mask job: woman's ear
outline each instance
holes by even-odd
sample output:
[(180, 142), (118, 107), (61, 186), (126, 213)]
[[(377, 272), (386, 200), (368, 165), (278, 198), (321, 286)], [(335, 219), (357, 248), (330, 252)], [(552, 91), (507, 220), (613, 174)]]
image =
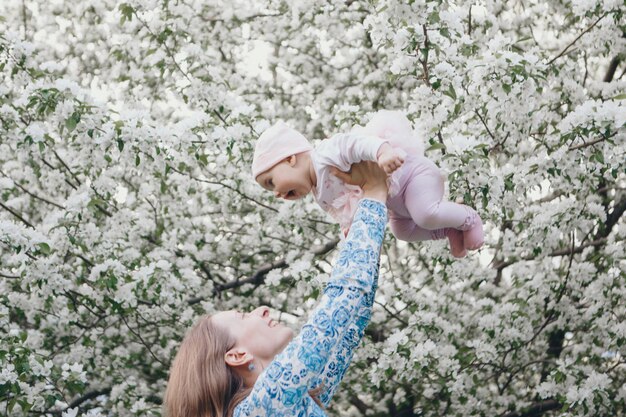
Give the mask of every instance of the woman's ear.
[(247, 366), (251, 362), (252, 362), (254, 358), (252, 354), (245, 350), (240, 348), (233, 348), (225, 353), (224, 358), (226, 364), (232, 367), (236, 367)]
[(297, 157), (294, 153), (294, 155), (289, 156), (286, 160), (291, 167), (295, 166), (295, 165), (297, 162)]

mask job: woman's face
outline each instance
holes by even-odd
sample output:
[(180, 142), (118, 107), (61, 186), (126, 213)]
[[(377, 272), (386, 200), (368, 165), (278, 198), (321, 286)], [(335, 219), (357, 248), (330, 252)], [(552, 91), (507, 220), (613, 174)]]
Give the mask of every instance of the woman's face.
[(293, 337), (293, 330), (270, 318), (270, 309), (266, 306), (261, 306), (249, 313), (232, 310), (218, 313), (213, 316), (215, 323), (224, 328), (236, 339), (236, 347), (244, 349), (251, 353), (255, 358), (264, 362), (271, 362), (275, 356), (283, 350)]

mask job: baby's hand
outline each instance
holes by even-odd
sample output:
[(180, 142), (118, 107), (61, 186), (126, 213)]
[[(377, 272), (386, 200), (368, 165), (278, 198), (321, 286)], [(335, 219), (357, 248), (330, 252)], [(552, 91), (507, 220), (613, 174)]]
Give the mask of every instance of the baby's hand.
[(384, 143), (379, 149), (377, 157), (377, 161), (379, 166), (389, 175), (401, 167), (404, 162), (405, 153), (398, 149), (392, 148), (388, 143)]

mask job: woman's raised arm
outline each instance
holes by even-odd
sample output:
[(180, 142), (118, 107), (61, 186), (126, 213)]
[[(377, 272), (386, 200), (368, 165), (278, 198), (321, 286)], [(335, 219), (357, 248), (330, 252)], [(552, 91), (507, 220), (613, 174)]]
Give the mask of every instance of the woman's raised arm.
[[(350, 232), (341, 250), (330, 279), (318, 305), (298, 335), (271, 363), (259, 376), (249, 396), (237, 406), (235, 416), (255, 415), (261, 411), (266, 415), (315, 415), (316, 406), (307, 392), (320, 381), (323, 370), (339, 349), (348, 329), (354, 328), (356, 321), (364, 318), (361, 312), (371, 304), (372, 293), (378, 274), (379, 259), (387, 217), (386, 206), (379, 201), (367, 198), (360, 201)], [(364, 327), (367, 323), (359, 323), (358, 327)]]

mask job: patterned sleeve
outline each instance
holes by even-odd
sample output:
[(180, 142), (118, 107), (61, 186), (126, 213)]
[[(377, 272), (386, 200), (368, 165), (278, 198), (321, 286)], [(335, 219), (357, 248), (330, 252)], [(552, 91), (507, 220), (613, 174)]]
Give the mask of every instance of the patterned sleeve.
[[(378, 273), (379, 259), (387, 217), (385, 204), (374, 200), (363, 199), (359, 203), (349, 234), (340, 252), (330, 279), (317, 306), (300, 332), (260, 375), (248, 397), (237, 406), (235, 416), (272, 415), (299, 415), (311, 406), (311, 399), (307, 392), (322, 381), (330, 386), (323, 388), (322, 401), (327, 403), (344, 373), (352, 354), (351, 350), (356, 346), (369, 319), (369, 315)], [(336, 369), (336, 376), (327, 374)]]
[(345, 333), (344, 336), (331, 355), (331, 358), (323, 371), (320, 383), (322, 388), (319, 398), (324, 407), (328, 407), (332, 399), (352, 360), (354, 351), (358, 346), (364, 334), (365, 329), (370, 321), (373, 303), (377, 287), (377, 278), (372, 284), (371, 290), (361, 308), (355, 315), (355, 320)]

